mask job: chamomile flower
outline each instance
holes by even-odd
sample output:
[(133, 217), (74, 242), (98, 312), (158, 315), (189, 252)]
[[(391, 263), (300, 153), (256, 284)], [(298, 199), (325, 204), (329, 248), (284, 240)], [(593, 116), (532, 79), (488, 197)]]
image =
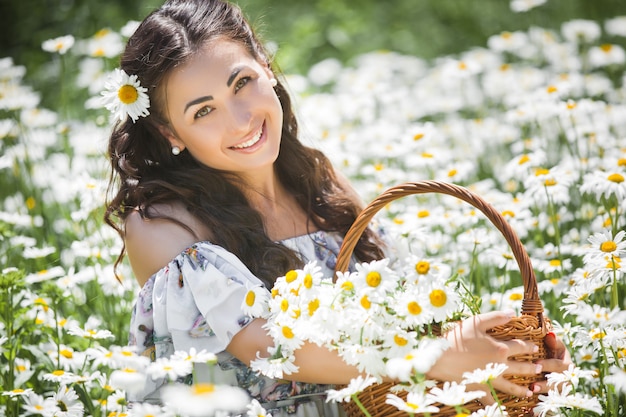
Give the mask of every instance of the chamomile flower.
[(146, 372), (149, 375), (154, 379), (163, 378), (167, 377), (170, 381), (174, 381), (191, 373), (193, 366), (193, 362), (185, 360), (181, 360), (174, 357), (169, 358), (159, 358), (147, 367)]
[(348, 386), (340, 390), (329, 390), (327, 393), (327, 401), (340, 402), (349, 402), (352, 396), (361, 392), (371, 385), (377, 382), (377, 379), (373, 377), (367, 377), (359, 376), (352, 379)]
[(439, 402), (446, 405), (453, 406), (460, 406), (474, 400), (485, 396), (487, 394), (482, 391), (466, 391), (466, 386), (455, 382), (446, 381), (442, 387), (433, 387), (427, 396), (434, 402)]
[(82, 417), (84, 412), (84, 405), (80, 400), (75, 390), (64, 385), (61, 385), (53, 397), (57, 405), (58, 411), (54, 413), (54, 417)]
[(609, 198), (614, 195), (619, 201), (624, 201), (626, 198), (626, 173), (622, 172), (613, 172), (595, 171), (584, 175), (580, 189), (582, 193), (587, 194), (595, 195), (598, 199), (602, 197)]
[(397, 408), (398, 410), (407, 412), (412, 415), (416, 413), (435, 413), (439, 411), (439, 408), (433, 405), (433, 401), (426, 395), (423, 393), (408, 392), (406, 400), (404, 400), (396, 395), (388, 393), (385, 402)]
[(52, 39), (48, 39), (42, 43), (42, 49), (47, 52), (56, 53), (63, 55), (74, 45), (75, 41), (75, 37), (71, 35), (67, 35)]
[(266, 411), (256, 399), (253, 399), (247, 406), (247, 408), (246, 417), (272, 417), (272, 415)]
[(474, 383), (479, 384), (484, 384), (497, 378), (504, 373), (504, 371), (509, 367), (503, 363), (490, 363), (483, 369), (477, 369), (471, 372), (464, 372), (462, 384), (470, 384)]
[(223, 385), (218, 385), (207, 383), (200, 383), (190, 386), (179, 384), (164, 386), (161, 396), (165, 404), (169, 406), (179, 414), (191, 417), (198, 417), (213, 416), (218, 411), (242, 412), (246, 407), (249, 402), (249, 397), (245, 390), (238, 387)]
[(622, 230), (617, 233), (613, 236), (610, 230), (604, 230), (606, 231), (596, 233), (589, 237), (588, 240), (591, 246), (585, 254), (584, 257), (584, 261), (587, 262), (601, 261), (603, 264), (605, 260), (620, 258), (626, 255), (626, 231)]
[(123, 123), (129, 116), (134, 123), (141, 117), (145, 117), (149, 115), (150, 102), (147, 93), (147, 88), (141, 86), (136, 74), (128, 75), (124, 70), (117, 68), (105, 85), (105, 90), (102, 94), (104, 107), (111, 111), (115, 118)]
[(242, 303), (242, 311), (250, 317), (264, 317), (268, 312), (268, 302), (270, 297), (268, 292), (263, 286), (259, 285), (260, 286), (255, 286), (249, 289)]
[(547, 375), (548, 385), (552, 387), (557, 387), (562, 384), (571, 384), (576, 388), (579, 384), (580, 380), (586, 380), (595, 377), (597, 371), (593, 370), (584, 370), (575, 366), (574, 364), (570, 364), (567, 370), (559, 373), (554, 372)]

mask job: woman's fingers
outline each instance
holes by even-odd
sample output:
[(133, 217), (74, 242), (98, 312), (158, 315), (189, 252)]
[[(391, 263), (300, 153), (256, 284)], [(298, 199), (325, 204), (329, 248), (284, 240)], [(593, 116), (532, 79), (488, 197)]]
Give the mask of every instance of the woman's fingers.
[(493, 385), (495, 389), (503, 393), (520, 397), (529, 397), (533, 395), (533, 391), (529, 387), (525, 386), (518, 385), (503, 378), (498, 378), (493, 381)]
[(503, 325), (507, 323), (514, 317), (515, 313), (512, 311), (494, 311), (485, 313), (474, 316), (475, 324), (476, 328), (482, 332), (486, 332), (487, 330), (497, 326)]

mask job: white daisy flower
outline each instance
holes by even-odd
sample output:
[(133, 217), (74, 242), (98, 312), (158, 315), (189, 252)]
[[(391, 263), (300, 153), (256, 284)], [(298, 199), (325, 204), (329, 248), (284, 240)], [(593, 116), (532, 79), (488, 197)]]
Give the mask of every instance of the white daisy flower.
[(182, 384), (168, 385), (163, 388), (161, 396), (164, 403), (169, 406), (179, 414), (191, 417), (199, 417), (212, 416), (218, 411), (242, 412), (246, 407), (249, 402), (249, 397), (245, 390), (238, 387), (223, 385), (218, 385), (207, 383), (199, 383), (191, 386)]
[(269, 292), (263, 286), (259, 285), (249, 289), (242, 303), (242, 311), (249, 316), (257, 318), (266, 316), (268, 312), (268, 304), (270, 297)]
[(174, 357), (170, 358), (159, 358), (148, 366), (146, 373), (154, 379), (163, 378), (167, 377), (170, 381), (174, 381), (191, 373), (193, 369), (193, 365), (192, 361), (182, 360)]
[(59, 410), (53, 415), (56, 417), (83, 417), (84, 406), (73, 388), (69, 388), (64, 385), (61, 385), (53, 397)]
[(47, 52), (55, 53), (59, 53), (61, 55), (65, 54), (74, 44), (75, 40), (74, 36), (70, 35), (66, 35), (52, 39), (45, 40), (42, 44), (42, 49)]
[(348, 386), (340, 390), (327, 390), (327, 401), (340, 402), (349, 402), (352, 396), (361, 392), (371, 385), (377, 382), (377, 379), (373, 377), (367, 377), (359, 376), (352, 379), (348, 385)]
[(272, 417), (272, 415), (266, 411), (256, 399), (254, 399), (248, 404), (247, 409), (246, 417)]
[(408, 392), (406, 401), (399, 397), (393, 394), (387, 394), (387, 398), (385, 402), (397, 408), (398, 410), (407, 412), (412, 414), (419, 413), (435, 413), (439, 411), (439, 408), (433, 405), (433, 401), (423, 393)]
[(149, 115), (150, 102), (147, 93), (147, 88), (141, 86), (139, 81), (137, 75), (129, 75), (123, 70), (117, 68), (105, 85), (105, 90), (102, 94), (103, 98), (102, 103), (119, 121), (124, 122), (130, 116), (134, 123), (140, 117), (145, 117)]
[(611, 230), (603, 230), (605, 231), (596, 233), (589, 237), (588, 240), (591, 244), (591, 248), (584, 254), (584, 262), (592, 262), (598, 260), (611, 259), (606, 257), (620, 258), (626, 254), (626, 231), (622, 230), (617, 233), (613, 236)]
[(440, 402), (443, 404), (451, 406), (459, 406), (487, 395), (484, 391), (466, 391), (467, 386), (453, 382), (446, 381), (442, 388), (437, 387), (433, 387), (428, 395), (433, 402)]
[(464, 372), (462, 384), (470, 384), (474, 383), (479, 384), (485, 384), (490, 381), (494, 380), (504, 373), (504, 371), (509, 367), (503, 363), (490, 363), (483, 369), (477, 369), (472, 372)]

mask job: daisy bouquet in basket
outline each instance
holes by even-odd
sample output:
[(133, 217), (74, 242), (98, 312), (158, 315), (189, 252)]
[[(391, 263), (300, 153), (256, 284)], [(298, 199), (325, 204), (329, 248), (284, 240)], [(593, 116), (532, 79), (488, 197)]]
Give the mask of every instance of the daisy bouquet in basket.
[(447, 347), (447, 340), (437, 337), (442, 329), (466, 315), (475, 313), (477, 308), (461, 280), (453, 274), (449, 266), (412, 257), (408, 261), (390, 268), (389, 259), (357, 264), (354, 272), (339, 273), (336, 280), (324, 276), (315, 262), (310, 263), (300, 270), (291, 270), (278, 279), (270, 295), (260, 287), (249, 292), (245, 304), (250, 314), (267, 319), (266, 329), (276, 342), (268, 357), (260, 357), (251, 364), (252, 368), (270, 377), (278, 378), (297, 371), (294, 361), (294, 352), (306, 342), (314, 343), (337, 351), (344, 361), (355, 366), (367, 377), (354, 379), (346, 388), (329, 392), (329, 398), (336, 401), (358, 401), (357, 394), (386, 375), (402, 382), (396, 388), (409, 391), (409, 397), (406, 401), (392, 394), (388, 395), (387, 401), (406, 411), (417, 412), (413, 407), (420, 407), (420, 412), (437, 412), (438, 408), (429, 406), (455, 391), (458, 406), (482, 396), (483, 392), (465, 392), (464, 385), (448, 384), (442, 389), (436, 387), (426, 396), (426, 391), (435, 385), (435, 381), (428, 381), (425, 374)]

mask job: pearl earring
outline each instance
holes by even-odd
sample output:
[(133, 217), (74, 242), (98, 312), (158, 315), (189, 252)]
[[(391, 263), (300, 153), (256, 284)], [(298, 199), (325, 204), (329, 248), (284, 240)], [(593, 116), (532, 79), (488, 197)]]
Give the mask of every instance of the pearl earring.
[(271, 78), (270, 81), (270, 83), (272, 87), (276, 87), (277, 85), (277, 80), (275, 78)]
[(179, 155), (181, 151), (181, 149), (177, 146), (173, 146), (171, 150), (172, 154), (175, 156)]

